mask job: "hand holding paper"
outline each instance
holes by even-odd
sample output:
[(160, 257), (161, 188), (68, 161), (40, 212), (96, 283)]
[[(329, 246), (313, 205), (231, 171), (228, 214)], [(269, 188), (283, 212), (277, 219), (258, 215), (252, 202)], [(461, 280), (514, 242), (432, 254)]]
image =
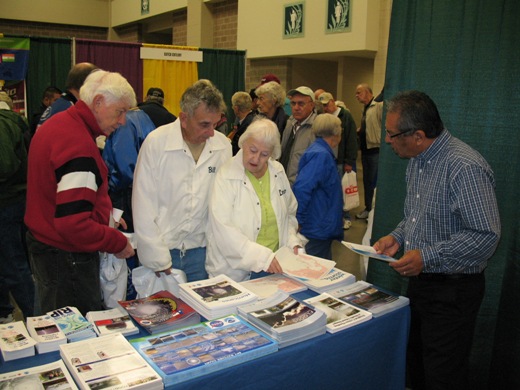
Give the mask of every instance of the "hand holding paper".
[(393, 262), (398, 260), (388, 255), (378, 254), (374, 248), (370, 246), (356, 244), (348, 242), (342, 241), (342, 244), (354, 252), (363, 256), (368, 256), (368, 257), (389, 262)]

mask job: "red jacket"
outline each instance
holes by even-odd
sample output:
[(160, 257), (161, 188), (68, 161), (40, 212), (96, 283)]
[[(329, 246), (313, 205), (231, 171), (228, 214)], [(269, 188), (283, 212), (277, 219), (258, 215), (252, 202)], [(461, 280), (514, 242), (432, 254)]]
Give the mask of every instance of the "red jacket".
[(127, 239), (121, 232), (108, 226), (112, 205), (108, 193), (108, 170), (96, 145), (95, 138), (103, 134), (92, 112), (83, 101), (78, 101), (76, 105), (61, 113), (55, 115), (39, 128), (32, 140), (29, 155), (28, 167), (27, 200), (25, 223), (36, 239), (48, 245), (72, 252), (88, 252), (103, 251), (111, 253), (117, 253), (123, 250), (127, 243)]

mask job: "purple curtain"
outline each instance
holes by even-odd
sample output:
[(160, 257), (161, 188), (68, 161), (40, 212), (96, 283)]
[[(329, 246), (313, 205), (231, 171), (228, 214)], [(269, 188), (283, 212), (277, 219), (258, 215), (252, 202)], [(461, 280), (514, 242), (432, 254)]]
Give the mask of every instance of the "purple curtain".
[(140, 57), (140, 43), (129, 43), (80, 39), (76, 39), (76, 63), (83, 62), (90, 62), (104, 70), (121, 73), (133, 87), (139, 103), (140, 96), (143, 96), (143, 66)]

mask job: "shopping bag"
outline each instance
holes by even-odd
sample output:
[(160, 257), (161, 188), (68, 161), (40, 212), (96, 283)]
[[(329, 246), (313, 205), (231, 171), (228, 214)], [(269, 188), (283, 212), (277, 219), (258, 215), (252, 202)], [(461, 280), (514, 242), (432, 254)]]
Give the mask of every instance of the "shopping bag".
[(132, 270), (132, 280), (136, 290), (138, 299), (147, 297), (159, 291), (165, 290), (170, 292), (177, 297), (179, 297), (179, 284), (187, 282), (186, 274), (182, 270), (176, 269), (172, 269), (171, 275), (166, 275), (165, 273), (161, 273), (159, 278), (155, 273), (155, 272), (148, 268), (143, 266), (140, 266)]
[(126, 299), (127, 285), (127, 271), (126, 259), (119, 259), (113, 254), (102, 252), (100, 252), (100, 277), (101, 291), (104, 303), (107, 308), (115, 308), (119, 306), (117, 301)]
[(358, 207), (360, 203), (357, 182), (356, 172), (352, 170), (351, 172), (345, 172), (342, 179), (342, 184), (344, 204), (343, 210), (348, 211)]

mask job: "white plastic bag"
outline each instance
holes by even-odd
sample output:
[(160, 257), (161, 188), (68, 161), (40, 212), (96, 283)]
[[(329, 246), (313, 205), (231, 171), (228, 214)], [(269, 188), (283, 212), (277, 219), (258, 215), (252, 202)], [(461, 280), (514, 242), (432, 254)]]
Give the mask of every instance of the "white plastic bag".
[(179, 284), (187, 282), (186, 274), (182, 270), (176, 269), (172, 269), (171, 275), (167, 275), (161, 272), (160, 277), (156, 276), (155, 272), (148, 268), (143, 266), (139, 266), (132, 270), (132, 282), (137, 292), (137, 297), (138, 299), (147, 297), (159, 291), (166, 290), (170, 292), (177, 297), (179, 297)]
[(102, 296), (106, 307), (109, 308), (114, 308), (119, 306), (117, 301), (126, 299), (127, 285), (128, 271), (125, 259), (117, 259), (114, 254), (100, 252), (100, 279)]
[(344, 205), (343, 210), (348, 211), (358, 207), (360, 203), (358, 189), (356, 172), (352, 170), (351, 172), (345, 172), (342, 179), (343, 196), (344, 200)]

